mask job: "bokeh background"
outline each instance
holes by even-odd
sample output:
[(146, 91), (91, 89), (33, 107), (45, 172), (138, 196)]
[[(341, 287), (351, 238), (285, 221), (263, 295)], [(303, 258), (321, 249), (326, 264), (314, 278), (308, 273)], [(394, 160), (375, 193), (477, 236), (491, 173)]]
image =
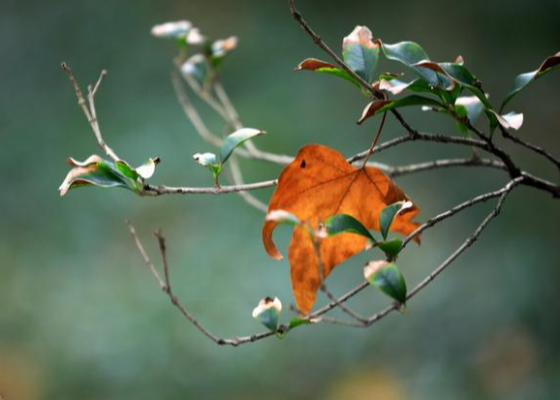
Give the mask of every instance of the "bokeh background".
[[(239, 36), (240, 46), (226, 61), (223, 80), (245, 124), (270, 132), (256, 143), (263, 149), (292, 155), (305, 143), (318, 142), (350, 155), (367, 147), (377, 123), (354, 124), (366, 101), (351, 85), (328, 76), (290, 72), (306, 56), (324, 57), (290, 17), (286, 1), (237, 0), (129, 1), (2, 0), (0, 7), (0, 121), (2, 186), (0, 195), (0, 394), (5, 400), (70, 399), (418, 399), (560, 399), (560, 245), (560, 203), (534, 189), (520, 188), (509, 198), (502, 213), (477, 244), (410, 304), (406, 316), (393, 314), (367, 331), (326, 325), (299, 328), (283, 340), (268, 340), (236, 348), (217, 347), (187, 323), (168, 303), (146, 269), (125, 228), (124, 218), (132, 218), (154, 259), (158, 259), (151, 232), (161, 227), (167, 235), (175, 289), (194, 314), (218, 335), (228, 337), (262, 330), (250, 311), (264, 295), (279, 296), (287, 306), (291, 301), (288, 264), (267, 259), (259, 237), (263, 215), (236, 196), (140, 198), (125, 190), (79, 189), (60, 199), (57, 188), (67, 171), (66, 156), (82, 159), (100, 152), (59, 63), (67, 60), (83, 86), (94, 81), (103, 67), (110, 71), (98, 98), (98, 111), (105, 138), (118, 153), (135, 166), (151, 155), (163, 157), (153, 182), (174, 185), (211, 186), (209, 174), (192, 161), (191, 154), (212, 149), (198, 137), (178, 105), (169, 80), (174, 44), (149, 36), (152, 24), (187, 18), (212, 37)], [(544, 58), (560, 50), (560, 1), (552, 0), (390, 2), (301, 0), (300, 9), (325, 40), (336, 48), (357, 23), (370, 26), (386, 43), (415, 39), (437, 61), (450, 60), (461, 54), (497, 104), (516, 74), (535, 69)], [(398, 178), (398, 183), (422, 208), (421, 221), (472, 196), (502, 186), (508, 178), (501, 170), (451, 169)], [(489, 210), (490, 204), (474, 208), (424, 234), (422, 247), (411, 246), (398, 261), (411, 287), (460, 244)], [(525, 113), (526, 122), (520, 134), (560, 155), (558, 96), (560, 73), (552, 73), (514, 101), (511, 108)], [(468, 149), (412, 143), (383, 153), (375, 160), (395, 165), (439, 158), (468, 155)], [(331, 289), (340, 294), (361, 280), (365, 254), (347, 263), (330, 277)], [(441, 117), (405, 109), (404, 114), (420, 129), (455, 134), (453, 124)], [(504, 144), (525, 168), (557, 182), (558, 173), (533, 155)], [(242, 160), (247, 182), (277, 177), (280, 167)], [(385, 306), (389, 300), (371, 289), (352, 304), (365, 313)], [(213, 130), (222, 132), (222, 123), (199, 103)], [(384, 139), (398, 136), (403, 130), (391, 121), (385, 130)], [(282, 228), (276, 238), (284, 250), (291, 232)], [(382, 70), (398, 70), (398, 65), (383, 62)], [(255, 193), (266, 202), (272, 191)]]

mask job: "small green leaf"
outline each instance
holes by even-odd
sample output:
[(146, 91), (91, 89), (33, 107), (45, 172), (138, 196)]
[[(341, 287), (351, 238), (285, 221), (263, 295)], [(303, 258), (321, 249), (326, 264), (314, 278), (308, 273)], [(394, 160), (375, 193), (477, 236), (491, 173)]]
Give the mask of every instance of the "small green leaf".
[(417, 95), (412, 95), (396, 100), (376, 100), (368, 104), (365, 108), (358, 122), (359, 125), (367, 119), (379, 113), (393, 109), (412, 106), (427, 106), (439, 108), (444, 108), (443, 104), (433, 99)]
[(540, 65), (538, 69), (534, 71), (521, 74), (516, 77), (513, 84), (513, 87), (503, 100), (500, 110), (500, 113), (511, 100), (517, 94), (531, 83), (552, 70), (554, 68), (560, 65), (560, 51), (554, 55), (549, 57)]
[(315, 72), (323, 73), (333, 75), (346, 80), (361, 88), (360, 84), (355, 78), (345, 71), (341, 69), (335, 65), (314, 58), (310, 58), (305, 60), (297, 66), (294, 70), (295, 71), (307, 70)]
[(285, 224), (295, 226), (301, 225), (301, 221), (293, 214), (283, 210), (274, 210), (269, 212), (266, 217), (266, 221), (274, 221), (280, 224)]
[(407, 289), (406, 282), (403, 275), (395, 264), (384, 261), (372, 261), (367, 264), (364, 269), (364, 274), (368, 282), (374, 287), (403, 305), (406, 303), (407, 293)]
[(328, 218), (325, 222), (325, 227), (327, 230), (329, 236), (333, 236), (342, 233), (352, 233), (360, 235), (365, 237), (369, 239), (372, 243), (376, 243), (375, 239), (364, 225), (360, 221), (353, 217), (349, 215), (345, 214), (338, 214)]
[(260, 135), (264, 134), (265, 132), (260, 130), (249, 128), (243, 128), (231, 134), (226, 138), (222, 144), (220, 155), (220, 159), (222, 166), (226, 162), (236, 148), (241, 145), (248, 140)]
[(295, 319), (290, 320), (289, 324), (288, 329), (291, 330), (297, 327), (304, 325), (309, 325), (313, 323), (308, 320), (297, 318), (293, 318)]
[(389, 260), (393, 260), (397, 257), (400, 252), (402, 245), (402, 241), (399, 239), (393, 239), (393, 240), (377, 243), (377, 247), (384, 252), (386, 256)]
[(115, 165), (119, 172), (125, 176), (131, 178), (129, 179), (137, 180), (140, 176), (129, 164), (122, 160), (115, 161)]
[(412, 203), (409, 201), (401, 201), (392, 204), (384, 208), (379, 214), (379, 223), (380, 231), (385, 241), (393, 221), (397, 214), (403, 210), (412, 207)]
[(356, 26), (352, 33), (344, 38), (342, 48), (343, 59), (350, 68), (354, 72), (367, 82), (371, 83), (373, 79), (373, 75), (378, 62), (380, 49), (379, 44), (372, 41), (373, 37), (372, 32), (367, 27), (361, 26)]

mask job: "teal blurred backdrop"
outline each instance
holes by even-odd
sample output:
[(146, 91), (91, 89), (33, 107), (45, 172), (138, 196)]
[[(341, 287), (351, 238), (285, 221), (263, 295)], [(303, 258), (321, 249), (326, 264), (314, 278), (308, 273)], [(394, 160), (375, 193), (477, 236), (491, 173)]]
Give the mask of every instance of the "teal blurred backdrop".
[[(150, 232), (162, 227), (166, 233), (175, 289), (194, 314), (218, 335), (228, 337), (262, 330), (250, 312), (264, 295), (280, 296), (286, 306), (292, 301), (288, 263), (269, 260), (259, 238), (263, 215), (235, 196), (140, 198), (125, 190), (79, 189), (60, 199), (57, 188), (67, 172), (66, 156), (83, 159), (99, 150), (59, 64), (68, 61), (82, 85), (94, 82), (103, 67), (110, 71), (98, 97), (98, 112), (104, 137), (119, 154), (135, 165), (156, 154), (164, 159), (152, 181), (172, 185), (211, 186), (208, 173), (192, 162), (191, 154), (213, 150), (199, 138), (178, 104), (169, 80), (174, 44), (150, 36), (153, 24), (187, 18), (213, 38), (238, 35), (241, 45), (226, 61), (223, 80), (245, 124), (270, 132), (256, 142), (262, 149), (292, 155), (303, 145), (313, 142), (335, 147), (348, 156), (366, 148), (376, 125), (372, 120), (359, 128), (355, 122), (366, 102), (350, 84), (327, 76), (290, 72), (306, 56), (325, 58), (289, 16), (287, 1), (257, 0), (124, 1), (2, 0), (0, 7), (0, 118), (2, 185), (0, 200), (0, 394), (5, 400), (136, 399), (378, 399), (391, 400), (560, 399), (560, 234), (560, 202), (532, 189), (521, 188), (509, 198), (502, 213), (477, 244), (410, 304), (406, 316), (394, 314), (366, 331), (322, 324), (296, 330), (283, 340), (268, 340), (236, 348), (216, 347), (173, 310), (146, 269), (125, 228), (124, 218), (132, 219), (155, 260), (158, 252)], [(535, 69), (544, 58), (560, 50), (560, 2), (556, 0), (466, 1), (299, 1), (303, 14), (333, 48), (358, 24), (368, 25), (385, 41), (417, 40), (436, 61), (450, 60), (461, 54), (496, 103), (505, 94), (516, 74)], [(481, 192), (501, 187), (508, 178), (499, 170), (450, 169), (399, 178), (397, 183), (422, 207), (421, 221)], [(486, 203), (424, 234), (422, 247), (411, 246), (399, 260), (410, 285), (419, 281), (459, 245), (492, 206)], [(522, 135), (560, 155), (559, 72), (536, 83), (511, 105), (526, 115)], [(377, 161), (397, 165), (443, 157), (468, 156), (468, 149), (414, 143), (395, 148), (376, 157)], [(361, 281), (363, 254), (335, 271), (330, 280), (332, 289), (340, 294)], [(419, 129), (455, 134), (453, 124), (441, 117), (406, 109), (404, 113)], [(241, 160), (247, 182), (274, 179), (281, 169), (258, 161)], [(504, 144), (527, 169), (557, 182), (558, 174), (538, 158)], [(384, 307), (388, 299), (371, 289), (352, 303), (363, 312)], [(222, 132), (222, 125), (203, 104), (198, 104), (216, 132)], [(391, 121), (385, 130), (384, 140), (401, 135), (402, 129)], [(284, 228), (277, 234), (279, 247), (285, 250), (291, 233)], [(255, 194), (267, 202), (270, 189)], [(397, 68), (385, 61), (382, 70)]]

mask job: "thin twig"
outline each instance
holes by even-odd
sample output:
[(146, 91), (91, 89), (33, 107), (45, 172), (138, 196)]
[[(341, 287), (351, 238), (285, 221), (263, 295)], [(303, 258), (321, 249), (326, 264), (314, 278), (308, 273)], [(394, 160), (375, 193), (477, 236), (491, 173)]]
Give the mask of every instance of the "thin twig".
[[(212, 333), (206, 328), (190, 313), (173, 292), (170, 279), (169, 268), (167, 261), (165, 239), (161, 231), (155, 233), (158, 243), (162, 259), (165, 276), (165, 283), (161, 278), (155, 266), (150, 259), (137, 235), (133, 224), (129, 221), (127, 221), (128, 228), (130, 233), (133, 238), (136, 245), (144, 260), (150, 267), (152, 274), (160, 286), (162, 290), (168, 297), (173, 306), (177, 308), (185, 318), (203, 334), (215, 343), (219, 345), (226, 345), (237, 346), (241, 344), (247, 343), (273, 336), (275, 332), (270, 331), (248, 336), (237, 337), (229, 339), (220, 338)], [(282, 327), (278, 329), (286, 329), (286, 327)]]
[(437, 160), (428, 162), (399, 166), (391, 167), (385, 172), (391, 177), (396, 177), (413, 173), (437, 169), (461, 166), (472, 167), (485, 167), (506, 170), (505, 166), (502, 162), (488, 159), (483, 159), (471, 157), (472, 158), (447, 159)]
[(462, 203), (432, 218), (408, 235), (403, 241), (401, 248), (402, 249), (412, 240), (418, 236), (427, 229), (469, 207), (481, 202), (485, 202), (493, 198), (501, 196), (503, 193), (508, 192), (515, 186), (521, 183), (526, 178), (522, 177), (518, 177), (510, 182), (501, 189), (481, 195), (480, 195)]
[(68, 64), (63, 62), (61, 65), (62, 70), (66, 73), (75, 91), (78, 103), (85, 115), (91, 127), (99, 145), (108, 156), (115, 161), (119, 161), (120, 159), (117, 155), (106, 143), (103, 138), (99, 126), (95, 106), (95, 96), (99, 89), (103, 79), (107, 75), (107, 71), (103, 70), (100, 75), (93, 89), (89, 88), (88, 98), (89, 102), (89, 110), (78, 83), (74, 76), (72, 71)]
[(222, 141), (223, 140), (211, 133), (190, 100), (180, 80), (178, 73), (175, 70), (171, 75), (171, 81), (177, 98), (186, 116), (190, 120), (198, 134), (207, 142), (216, 146), (221, 146)]
[(220, 81), (217, 78), (213, 86), (217, 96), (224, 110), (226, 115), (228, 116), (227, 121), (237, 130), (243, 128), (243, 124), (240, 120), (239, 115), (237, 111), (230, 100), (227, 94)]
[[(222, 145), (222, 139), (217, 136), (210, 131), (200, 116), (200, 115), (192, 103), (182, 85), (177, 72), (173, 72), (172, 75), (172, 83), (178, 100), (186, 116), (190, 120), (198, 134), (207, 142), (218, 147)], [(258, 151), (250, 153), (248, 150), (241, 148), (236, 150), (236, 154), (246, 158), (261, 160), (281, 165), (286, 165), (293, 161), (293, 157)]]
[(127, 225), (130, 233), (144, 261), (148, 266), (152, 274), (158, 283), (161, 289), (164, 290), (166, 286), (165, 282), (161, 278), (156, 266), (152, 263), (143, 246), (137, 235), (136, 231), (134, 226), (130, 220), (125, 220)]
[(337, 297), (333, 295), (326, 285), (325, 281), (324, 272), (324, 266), (322, 262), (321, 251), (321, 239), (316, 236), (318, 235), (312, 235), (310, 239), (311, 239), (313, 247), (317, 261), (317, 267), (319, 276), (320, 284), (320, 290), (338, 307), (345, 313), (355, 320), (361, 324), (366, 324), (366, 319), (361, 316), (349, 308), (341, 302), (338, 301)]
[[(473, 244), (492, 219), (498, 215), (504, 203), (505, 199), (515, 186), (521, 183), (522, 178), (510, 181), (504, 188), (496, 205), (475, 231), (464, 241), (462, 245), (458, 248), (428, 276), (411, 290), (407, 296), (407, 300), (409, 300), (423, 289), (441, 273), (446, 268), (454, 261), (458, 258), (460, 254)], [(317, 318), (334, 308), (340, 303), (343, 303), (350, 299), (370, 285), (368, 282), (364, 281), (344, 295), (337, 299), (338, 303), (332, 302), (310, 314), (307, 318)], [(395, 310), (399, 309), (399, 305), (395, 303), (390, 306), (368, 318), (367, 324), (368, 326), (380, 320), (391, 312)]]

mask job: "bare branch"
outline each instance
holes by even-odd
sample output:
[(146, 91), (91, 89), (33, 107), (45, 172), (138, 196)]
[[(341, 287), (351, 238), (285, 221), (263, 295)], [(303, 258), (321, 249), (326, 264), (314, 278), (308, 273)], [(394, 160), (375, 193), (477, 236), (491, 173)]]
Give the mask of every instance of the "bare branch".
[(312, 235), (311, 239), (313, 247), (317, 261), (317, 266), (320, 282), (320, 290), (339, 308), (345, 313), (358, 322), (363, 325), (367, 322), (366, 319), (361, 316), (338, 300), (327, 287), (325, 282), (324, 271), (324, 266), (322, 262), (320, 247), (321, 245), (320, 239), (316, 235)]
[[(458, 248), (428, 276), (411, 290), (407, 296), (407, 300), (409, 300), (422, 290), (442, 272), (454, 261), (459, 257), (459, 255), (472, 245), (487, 226), (491, 220), (499, 214), (507, 196), (515, 186), (519, 184), (523, 178), (517, 180), (513, 180), (504, 188), (496, 205), (493, 209), (473, 233), (464, 241), (462, 245)], [(338, 303), (342, 303), (353, 297), (364, 289), (370, 285), (366, 282), (363, 282), (344, 295), (339, 298), (337, 303), (332, 302), (310, 314), (307, 318), (316, 318), (336, 307)], [(399, 309), (400, 305), (396, 303), (373, 315), (367, 319), (367, 327), (380, 320), (393, 311)]]
[(174, 187), (162, 185), (146, 185), (143, 192), (140, 194), (147, 196), (158, 196), (168, 194), (209, 194), (218, 195), (232, 193), (237, 193), (245, 191), (261, 189), (276, 186), (277, 184), (277, 180), (271, 180), (250, 184), (213, 187)]
[(106, 143), (103, 138), (100, 130), (95, 107), (95, 96), (99, 89), (103, 79), (107, 75), (107, 71), (103, 70), (100, 75), (93, 89), (88, 87), (89, 110), (81, 90), (74, 76), (70, 67), (66, 63), (62, 63), (61, 66), (62, 70), (66, 73), (75, 91), (78, 102), (88, 121), (99, 145), (108, 156), (115, 161), (119, 161), (120, 159), (116, 154)]
[(396, 177), (413, 173), (430, 170), (460, 166), (477, 167), (486, 167), (504, 170), (506, 170), (505, 166), (502, 162), (493, 160), (476, 158), (472, 157), (473, 158), (446, 159), (438, 160), (422, 163), (400, 166), (391, 167), (387, 172), (388, 175), (392, 177)]
[[(216, 187), (174, 187), (162, 185), (146, 185), (142, 195), (149, 196), (157, 196), (171, 194), (210, 194), (215, 195), (244, 192), (252, 190), (256, 190), (276, 186), (278, 180), (272, 180), (255, 183)], [(505, 169), (504, 165), (496, 161), (474, 159), (446, 159), (429, 162), (395, 167), (387, 166), (381, 169), (391, 176), (400, 176), (417, 172), (459, 166), (481, 166), (501, 169)], [(527, 179), (532, 179), (547, 187), (554, 187), (551, 183), (535, 177), (527, 173), (523, 173), (523, 177)]]
[(216, 146), (220, 146), (223, 140), (212, 134), (203, 121), (195, 107), (194, 107), (182, 85), (177, 72), (173, 72), (171, 75), (172, 84), (176, 94), (176, 96), (186, 116), (191, 122), (198, 133), (206, 142)]
[(220, 81), (217, 78), (213, 85), (217, 96), (222, 105), (225, 112), (228, 117), (227, 119), (230, 124), (237, 130), (243, 128), (243, 124), (240, 120), (239, 115), (229, 98), (227, 94)]
[[(190, 100), (180, 81), (177, 73), (176, 72), (172, 74), (172, 83), (176, 93), (179, 102), (186, 116), (190, 120), (198, 134), (207, 142), (217, 147), (221, 146), (222, 139), (215, 135), (209, 130)], [(261, 160), (282, 165), (286, 165), (293, 161), (293, 157), (258, 151), (250, 152), (242, 148), (236, 150), (236, 154), (246, 158)]]
[(467, 238), (464, 243), (442, 263), (427, 277), (408, 293), (407, 300), (412, 298), (430, 283), (454, 261), (458, 258), (460, 254), (468, 248), (473, 245), (483, 231), (494, 218), (498, 216), (508, 195), (509, 195), (514, 187), (521, 183), (524, 178), (519, 178), (509, 182), (505, 187), (496, 205), (478, 227), (472, 235)]
[(520, 177), (509, 182), (506, 186), (499, 190), (491, 192), (475, 197), (456, 206), (451, 209), (440, 214), (432, 218), (419, 227), (405, 238), (401, 247), (402, 250), (409, 242), (418, 236), (427, 229), (467, 208), (481, 202), (485, 202), (493, 198), (500, 196), (504, 193), (509, 192), (515, 186), (521, 183), (526, 178)]
[(156, 266), (152, 263), (143, 246), (137, 235), (136, 231), (134, 226), (130, 220), (125, 220), (127, 225), (130, 233), (144, 261), (148, 266), (152, 274), (158, 283), (161, 289), (165, 291), (166, 284), (161, 278)]
[[(227, 339), (219, 338), (202, 325), (186, 308), (173, 293), (167, 260), (166, 251), (166, 244), (165, 239), (161, 231), (157, 231), (155, 235), (157, 239), (162, 259), (165, 276), (165, 283), (160, 277), (155, 266), (150, 259), (137, 235), (133, 224), (127, 220), (127, 225), (136, 245), (144, 260), (150, 267), (152, 274), (158, 282), (162, 290), (168, 297), (173, 306), (177, 308), (185, 318), (199, 330), (203, 334), (215, 343), (219, 345), (228, 345), (235, 346), (256, 341), (267, 337), (274, 336), (275, 332), (270, 331), (252, 335)], [(286, 329), (286, 327), (281, 327), (281, 329)]]

